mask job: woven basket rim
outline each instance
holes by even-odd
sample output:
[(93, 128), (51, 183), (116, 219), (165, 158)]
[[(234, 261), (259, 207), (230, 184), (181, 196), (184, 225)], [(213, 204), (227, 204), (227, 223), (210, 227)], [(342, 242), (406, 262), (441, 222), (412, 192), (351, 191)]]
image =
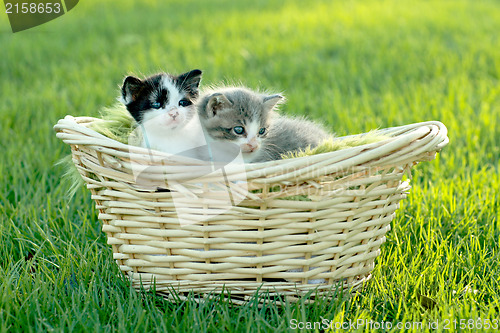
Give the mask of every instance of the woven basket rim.
[[(447, 129), (445, 125), (438, 121), (426, 121), (399, 126), (390, 127), (376, 130), (378, 133), (390, 136), (390, 138), (376, 142), (370, 143), (329, 152), (305, 156), (263, 162), (247, 163), (245, 165), (246, 170), (251, 169), (261, 169), (266, 166), (275, 166), (289, 164), (295, 161), (309, 161), (317, 156), (318, 159), (330, 158), (354, 151), (364, 151), (387, 144), (407, 134), (424, 127), (436, 127), (439, 134), (440, 139), (435, 146), (429, 148), (428, 152), (434, 151), (439, 151), (448, 144)], [(77, 132), (83, 133), (90, 137), (97, 139), (105, 146), (117, 148), (140, 154), (152, 155), (161, 158), (168, 158), (181, 164), (198, 165), (207, 162), (191, 158), (175, 155), (171, 155), (163, 152), (141, 147), (129, 145), (115, 140), (104, 135), (86, 126), (95, 121), (103, 121), (99, 118), (86, 116), (81, 116), (75, 117), (67, 114), (65, 117), (59, 120), (54, 129), (57, 133), (58, 138), (65, 140), (64, 135), (62, 131), (69, 128)], [(362, 135), (367, 133), (360, 133), (338, 137), (334, 139), (342, 139)]]

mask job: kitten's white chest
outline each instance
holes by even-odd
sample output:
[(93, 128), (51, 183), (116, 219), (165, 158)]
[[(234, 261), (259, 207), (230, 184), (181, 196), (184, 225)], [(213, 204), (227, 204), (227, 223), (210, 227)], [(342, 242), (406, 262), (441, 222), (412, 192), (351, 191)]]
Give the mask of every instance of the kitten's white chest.
[(143, 132), (142, 146), (148, 148), (161, 151), (166, 153), (175, 155), (176, 154), (196, 158), (200, 158), (199, 154), (195, 149), (200, 147), (206, 145), (205, 139), (201, 125), (197, 117), (193, 117), (183, 128), (174, 131), (166, 130), (161, 132), (157, 131), (148, 131), (146, 128), (146, 133)]

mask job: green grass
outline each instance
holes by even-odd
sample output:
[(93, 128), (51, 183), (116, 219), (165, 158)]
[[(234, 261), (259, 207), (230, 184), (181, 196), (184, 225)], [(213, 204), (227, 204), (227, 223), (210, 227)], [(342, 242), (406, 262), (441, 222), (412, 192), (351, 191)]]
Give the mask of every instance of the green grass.
[[(500, 121), (500, 4), (496, 1), (263, 1), (166, 1), (100, 1), (81, 1), (70, 13), (42, 26), (12, 35), (6, 14), (0, 14), (0, 159), (0, 332), (77, 331), (103, 331), (138, 332), (160, 330), (176, 332), (235, 331), (287, 331), (291, 320), (315, 322), (324, 319), (339, 321), (365, 319), (380, 322), (430, 322), (459, 319), (500, 319), (499, 193)], [(284, 92), (288, 100), (282, 111), (291, 114), (303, 114), (324, 123), (340, 135), (360, 133), (368, 130), (430, 120), (441, 120), (449, 129), (450, 144), (435, 161), (423, 163), (414, 168), (411, 193), (401, 206), (373, 272), (373, 279), (361, 293), (332, 302), (320, 301), (310, 306), (303, 301), (281, 307), (271, 305), (260, 310), (253, 301), (243, 306), (232, 306), (223, 298), (197, 305), (193, 299), (176, 305), (149, 293), (139, 294), (132, 290), (114, 263), (88, 192), (83, 188), (70, 200), (64, 196), (70, 185), (60, 181), (64, 169), (53, 164), (68, 153), (70, 149), (57, 139), (51, 127), (66, 114), (96, 116), (100, 107), (113, 105), (125, 74), (150, 74), (159, 70), (178, 72), (194, 68), (205, 70), (202, 84), (240, 81), (250, 87)]]

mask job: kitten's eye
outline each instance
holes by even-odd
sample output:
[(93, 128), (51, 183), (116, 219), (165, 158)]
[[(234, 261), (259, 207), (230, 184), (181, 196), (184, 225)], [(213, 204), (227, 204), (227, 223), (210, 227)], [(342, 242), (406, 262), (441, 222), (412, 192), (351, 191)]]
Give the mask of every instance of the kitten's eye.
[(186, 107), (192, 104), (192, 102), (186, 99), (183, 99), (179, 101), (179, 106)]
[(266, 132), (266, 128), (261, 128), (259, 131), (259, 135), (264, 135)]
[(245, 131), (243, 127), (241, 126), (237, 126), (233, 128), (233, 130), (235, 134), (240, 135), (244, 133)]
[(156, 109), (159, 109), (161, 107), (161, 103), (159, 102), (155, 102), (151, 103), (151, 106)]

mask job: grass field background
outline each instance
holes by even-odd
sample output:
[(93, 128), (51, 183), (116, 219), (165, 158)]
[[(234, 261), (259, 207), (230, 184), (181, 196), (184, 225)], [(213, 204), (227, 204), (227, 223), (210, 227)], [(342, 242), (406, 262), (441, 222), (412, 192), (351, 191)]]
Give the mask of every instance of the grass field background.
[[(70, 13), (39, 27), (12, 34), (5, 12), (0, 17), (0, 331), (107, 331), (136, 332), (159, 330), (176, 332), (235, 331), (287, 331), (293, 318), (301, 322), (363, 320), (397, 323), (438, 322), (441, 329), (445, 320), (468, 321), (500, 320), (499, 192), (500, 122), (500, 5), (498, 1), (229, 1), (86, 1), (81, 1)], [(451, 144), (434, 160), (414, 167), (411, 194), (402, 204), (376, 264), (372, 279), (361, 293), (333, 301), (257, 307), (255, 302), (235, 307), (222, 298), (198, 306), (193, 300), (175, 305), (149, 293), (139, 294), (130, 288), (114, 263), (88, 192), (83, 187), (71, 200), (64, 196), (70, 185), (61, 181), (63, 169), (53, 164), (69, 153), (69, 148), (57, 139), (51, 127), (66, 114), (96, 116), (100, 108), (114, 103), (122, 80), (128, 74), (151, 74), (162, 70), (175, 73), (195, 68), (204, 70), (202, 85), (224, 82), (240, 82), (252, 88), (261, 88), (284, 93), (289, 99), (282, 112), (305, 115), (323, 123), (340, 135), (436, 119), (447, 125)]]

